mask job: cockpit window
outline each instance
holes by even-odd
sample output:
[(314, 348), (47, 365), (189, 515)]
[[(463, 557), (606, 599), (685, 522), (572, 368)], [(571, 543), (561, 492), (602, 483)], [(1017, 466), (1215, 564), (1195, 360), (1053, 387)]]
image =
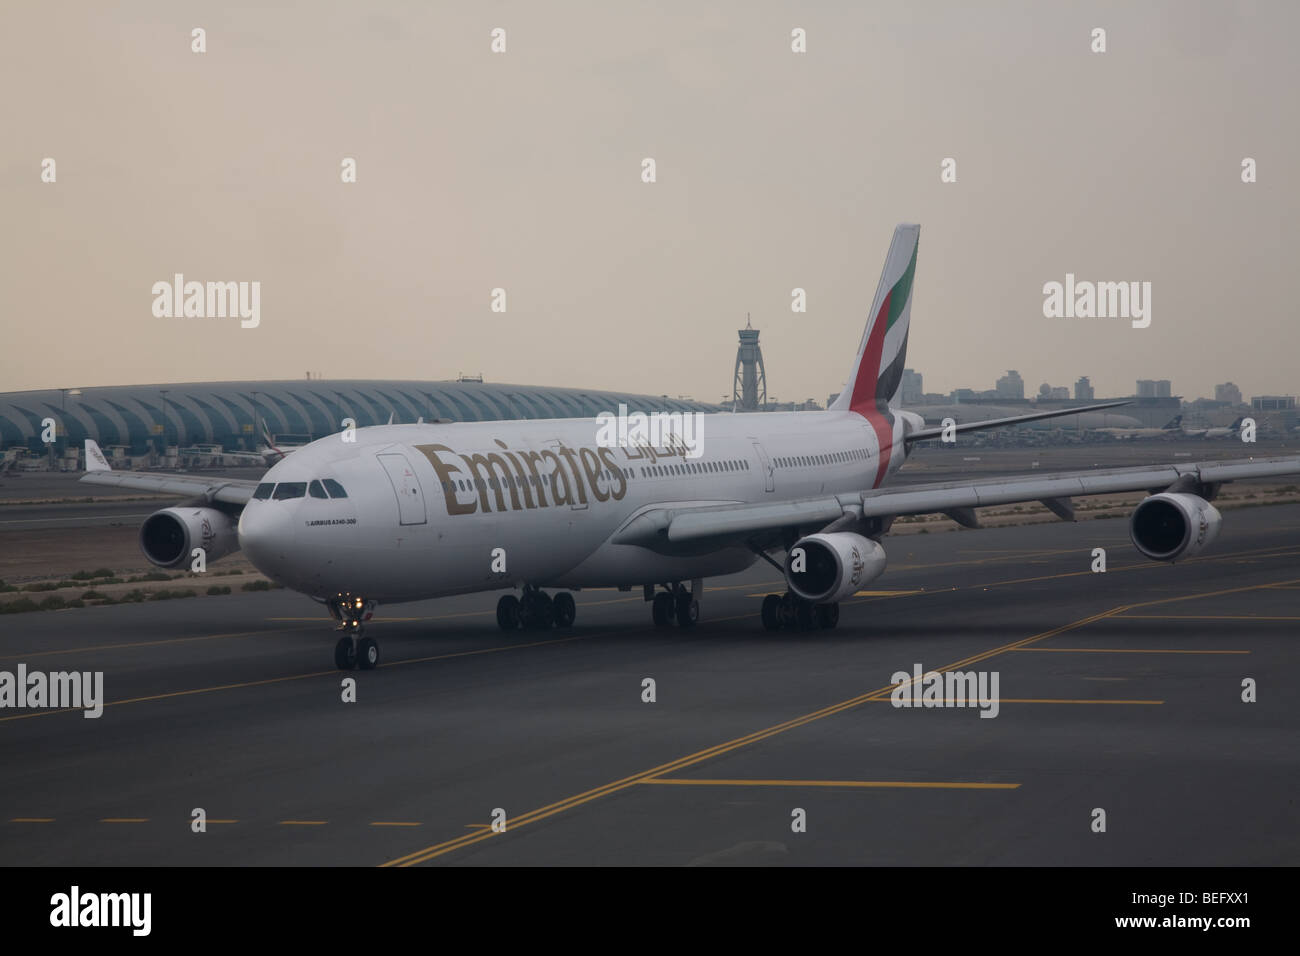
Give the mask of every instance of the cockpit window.
[(252, 498), (260, 500), (265, 500), (271, 498), (276, 483), (260, 483), (253, 493)]
[(274, 500), (283, 500), (303, 497), (306, 492), (307, 482), (282, 482), (277, 485), (273, 495)]
[(348, 496), (342, 485), (336, 480), (331, 478), (327, 478), (322, 480), (324, 486), (328, 491), (331, 498), (347, 498)]
[(311, 497), (325, 500), (328, 496), (320, 480), (312, 480), (308, 486), (308, 490)]

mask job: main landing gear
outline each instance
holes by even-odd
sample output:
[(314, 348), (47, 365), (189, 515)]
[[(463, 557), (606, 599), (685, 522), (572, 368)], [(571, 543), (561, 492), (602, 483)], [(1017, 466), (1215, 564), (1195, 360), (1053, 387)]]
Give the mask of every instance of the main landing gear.
[(787, 591), (783, 595), (769, 594), (762, 600), (761, 619), (765, 629), (797, 628), (801, 630), (832, 629), (837, 626), (839, 618), (839, 603), (815, 604)]
[(352, 595), (337, 597), (326, 602), (330, 613), (338, 623), (337, 630), (344, 632), (335, 645), (335, 664), (341, 670), (350, 670), (357, 668), (364, 670), (374, 669), (379, 664), (379, 649), (376, 640), (363, 636), (364, 622), (370, 620), (377, 603)]
[(652, 619), (656, 627), (667, 627), (674, 623), (681, 627), (691, 627), (697, 623), (700, 613), (699, 599), (703, 593), (702, 579), (694, 579), (690, 591), (680, 582), (662, 585), (666, 590), (654, 594), (654, 585), (645, 586), (646, 601), (652, 601)]
[(565, 628), (572, 626), (576, 616), (576, 605), (571, 593), (562, 592), (552, 597), (532, 586), (525, 586), (521, 598), (509, 593), (499, 599), (496, 610), (497, 622), (501, 630), (515, 630), (521, 628), (535, 630), (544, 630), (552, 627)]

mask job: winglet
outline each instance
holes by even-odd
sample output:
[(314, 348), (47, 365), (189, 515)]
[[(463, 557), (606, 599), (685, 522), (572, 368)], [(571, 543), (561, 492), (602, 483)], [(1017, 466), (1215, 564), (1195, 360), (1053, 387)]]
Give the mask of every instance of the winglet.
[(85, 443), (85, 466), (87, 472), (105, 472), (113, 470), (95, 440), (87, 439)]

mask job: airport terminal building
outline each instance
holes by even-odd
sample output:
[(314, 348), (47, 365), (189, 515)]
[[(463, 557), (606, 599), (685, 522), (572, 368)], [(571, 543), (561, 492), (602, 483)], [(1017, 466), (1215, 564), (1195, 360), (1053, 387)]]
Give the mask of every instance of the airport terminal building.
[(26, 449), (33, 454), (49, 454), (49, 421), (56, 423), (56, 453), (73, 452), (91, 438), (107, 449), (117, 446), (127, 455), (162, 453), (169, 447), (220, 446), (230, 451), (256, 451), (264, 429), (279, 441), (310, 441), (340, 431), (343, 419), (352, 418), (358, 427), (395, 423), (592, 417), (604, 411), (617, 413), (620, 403), (641, 412), (713, 412), (718, 406), (682, 399), (570, 388), (493, 384), (476, 381), (311, 380), (117, 386), (0, 393), (0, 450)]

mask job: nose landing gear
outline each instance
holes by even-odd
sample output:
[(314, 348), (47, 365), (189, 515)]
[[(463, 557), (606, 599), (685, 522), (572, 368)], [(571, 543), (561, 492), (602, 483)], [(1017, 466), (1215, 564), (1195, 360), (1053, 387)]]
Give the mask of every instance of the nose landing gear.
[(357, 668), (364, 670), (374, 669), (379, 664), (379, 650), (377, 642), (372, 638), (362, 636), (364, 622), (371, 620), (377, 602), (350, 595), (341, 595), (326, 602), (331, 615), (338, 623), (337, 630), (344, 632), (336, 644), (334, 654), (336, 666), (341, 670), (350, 670)]

